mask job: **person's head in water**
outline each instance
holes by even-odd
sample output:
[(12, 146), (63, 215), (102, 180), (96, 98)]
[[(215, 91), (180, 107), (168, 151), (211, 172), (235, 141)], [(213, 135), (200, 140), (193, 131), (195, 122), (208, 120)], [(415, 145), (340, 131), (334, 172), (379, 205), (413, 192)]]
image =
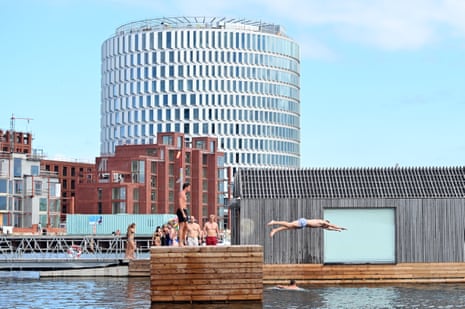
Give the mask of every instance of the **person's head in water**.
[(296, 280), (292, 279), (291, 278), (289, 285), (294, 286), (292, 285), (296, 285)]

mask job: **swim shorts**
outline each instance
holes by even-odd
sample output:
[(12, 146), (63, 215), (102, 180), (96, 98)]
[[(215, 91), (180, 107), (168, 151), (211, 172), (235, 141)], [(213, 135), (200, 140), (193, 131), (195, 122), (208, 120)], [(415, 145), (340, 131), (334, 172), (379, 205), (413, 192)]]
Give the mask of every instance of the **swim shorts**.
[(298, 222), (299, 228), (303, 228), (306, 227), (307, 223), (307, 219), (303, 218), (299, 218), (301, 219), (298, 219)]

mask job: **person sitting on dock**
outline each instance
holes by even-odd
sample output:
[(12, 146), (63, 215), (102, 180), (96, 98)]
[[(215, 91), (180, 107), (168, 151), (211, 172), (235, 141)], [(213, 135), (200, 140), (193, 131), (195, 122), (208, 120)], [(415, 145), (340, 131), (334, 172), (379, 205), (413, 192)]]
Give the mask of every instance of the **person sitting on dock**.
[(273, 237), (275, 233), (286, 230), (295, 229), (301, 229), (306, 227), (311, 228), (322, 228), (328, 230), (339, 231), (346, 230), (346, 228), (335, 225), (330, 223), (330, 221), (321, 219), (309, 219), (301, 218), (292, 222), (284, 221), (276, 221), (272, 220), (266, 225), (271, 226), (276, 225), (280, 225), (280, 227), (274, 228), (270, 233), (270, 237)]

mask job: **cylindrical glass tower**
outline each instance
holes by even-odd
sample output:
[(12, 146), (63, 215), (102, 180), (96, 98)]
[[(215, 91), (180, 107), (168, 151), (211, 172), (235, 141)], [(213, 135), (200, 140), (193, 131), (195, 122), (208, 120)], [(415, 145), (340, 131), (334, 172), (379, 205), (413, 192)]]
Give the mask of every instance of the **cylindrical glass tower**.
[(254, 167), (295, 168), (300, 167), (300, 60), (298, 44), (286, 36), (281, 26), (255, 21), (208, 17), (177, 17), (153, 19), (130, 23), (119, 27), (114, 35), (103, 43), (102, 50), (101, 155), (113, 154), (116, 144), (155, 144), (157, 132), (182, 132), (189, 136), (217, 136), (219, 143), (219, 149), (225, 152), (225, 165), (235, 167)]

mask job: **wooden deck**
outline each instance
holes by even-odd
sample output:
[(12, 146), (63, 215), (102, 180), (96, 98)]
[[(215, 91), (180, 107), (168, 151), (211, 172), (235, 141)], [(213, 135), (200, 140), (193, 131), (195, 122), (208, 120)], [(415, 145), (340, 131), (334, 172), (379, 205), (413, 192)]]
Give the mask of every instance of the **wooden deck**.
[[(465, 283), (465, 263), (403, 263), (399, 264), (363, 265), (332, 265), (310, 264), (263, 264), (262, 281), (263, 284), (285, 284), (291, 279), (297, 280), (299, 284), (386, 284), (409, 283)], [(147, 259), (145, 260), (135, 260), (130, 262), (129, 267), (129, 276), (151, 276), (151, 260)], [(151, 278), (152, 281), (160, 280), (162, 274), (158, 269)], [(177, 252), (171, 252), (163, 258), (172, 259), (177, 256)], [(175, 273), (180, 272), (183, 267), (171, 265), (176, 268)], [(214, 255), (208, 259), (219, 259)], [(234, 263), (242, 263), (240, 259)], [(176, 259), (171, 262), (176, 265)], [(221, 263), (226, 262), (220, 259)], [(241, 268), (246, 265), (240, 265)]]
[(151, 303), (174, 302), (220, 302), (243, 301), (262, 301), (263, 293), (263, 246), (203, 246), (201, 247), (152, 247), (150, 261), (151, 279)]
[(136, 259), (134, 260), (130, 260), (128, 266), (128, 276), (131, 277), (150, 277), (150, 259)]
[(400, 263), (402, 264), (374, 265), (332, 265), (310, 264), (265, 264), (263, 270), (263, 284), (273, 284), (286, 283), (291, 279), (295, 279), (301, 284), (385, 284), (408, 283), (465, 283), (465, 263)]

